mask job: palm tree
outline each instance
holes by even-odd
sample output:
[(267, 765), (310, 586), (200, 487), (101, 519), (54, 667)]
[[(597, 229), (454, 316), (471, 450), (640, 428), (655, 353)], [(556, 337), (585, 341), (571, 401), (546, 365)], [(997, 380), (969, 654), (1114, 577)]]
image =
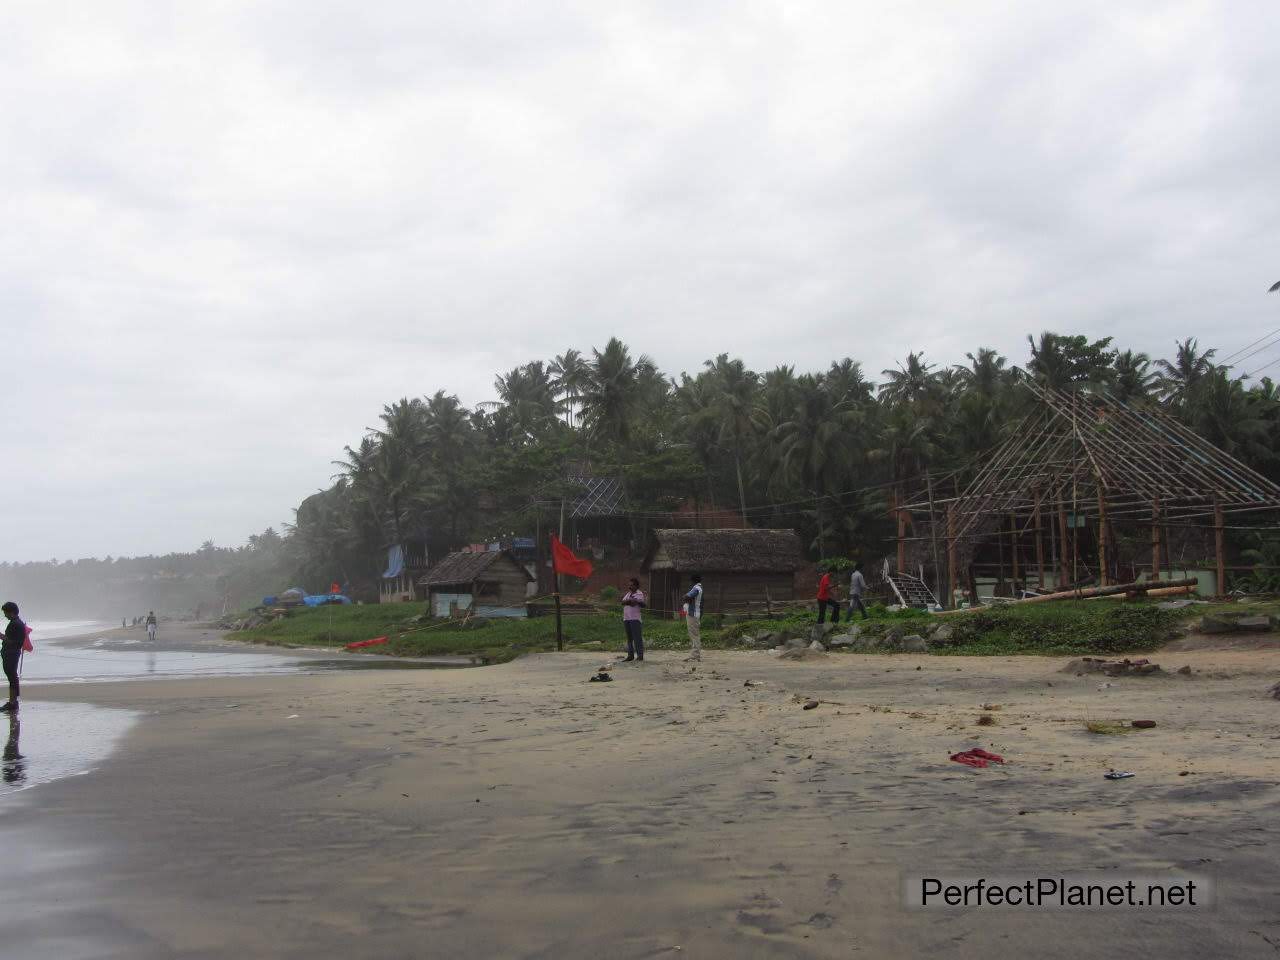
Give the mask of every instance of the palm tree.
[(588, 362), (580, 399), (583, 422), (592, 434), (621, 445), (629, 439), (634, 420), (641, 406), (640, 379), (643, 368), (657, 368), (645, 354), (637, 360), (633, 360), (627, 347), (615, 337), (609, 340), (603, 351), (592, 348), (593, 359)]
[(820, 555), (825, 557), (824, 500), (835, 491), (840, 480), (847, 477), (855, 452), (855, 443), (861, 418), (858, 406), (848, 399), (837, 399), (825, 387), (820, 377), (803, 375), (796, 379), (797, 400), (788, 417), (774, 426), (772, 440), (776, 447), (780, 478), (796, 484), (815, 498), (817, 522), (817, 543)]
[(729, 360), (728, 355), (723, 353), (705, 363), (712, 380), (712, 407), (717, 423), (717, 440), (720, 446), (730, 450), (734, 461), (741, 514), (744, 524), (748, 521), (742, 472), (742, 456), (751, 434), (758, 381), (758, 375), (747, 369), (741, 359)]
[(1146, 400), (1152, 395), (1159, 376), (1150, 370), (1151, 361), (1147, 354), (1126, 350), (1116, 355), (1114, 363), (1114, 375), (1111, 386), (1111, 391), (1116, 398), (1126, 403), (1136, 400)]
[(1183, 415), (1188, 415), (1188, 407), (1199, 384), (1217, 369), (1212, 360), (1217, 351), (1213, 348), (1200, 353), (1196, 338), (1188, 338), (1178, 343), (1175, 358), (1172, 362), (1165, 359), (1158, 360), (1156, 364), (1160, 371), (1157, 383), (1163, 401)]
[(905, 362), (897, 370), (887, 369), (881, 372), (886, 379), (879, 389), (881, 400), (892, 407), (908, 405), (913, 406), (925, 406), (933, 399), (937, 383), (937, 376), (932, 370), (932, 365), (926, 362), (922, 353), (909, 352)]
[(555, 356), (547, 368), (552, 377), (553, 388), (559, 407), (565, 412), (567, 424), (571, 427), (576, 427), (580, 404), (581, 393), (587, 382), (587, 366), (579, 350), (569, 348), (562, 355)]
[(557, 406), (554, 383), (543, 365), (542, 361), (533, 361), (513, 369), (495, 380), (495, 388), (499, 397), (498, 410), (504, 414), (509, 428), (508, 439), (525, 442), (543, 434), (555, 418)]

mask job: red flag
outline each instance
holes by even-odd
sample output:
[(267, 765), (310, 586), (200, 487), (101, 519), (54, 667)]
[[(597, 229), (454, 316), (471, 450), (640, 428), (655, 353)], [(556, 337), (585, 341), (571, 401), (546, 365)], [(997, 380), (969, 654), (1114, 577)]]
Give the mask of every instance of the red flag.
[(554, 572), (566, 574), (585, 580), (591, 576), (593, 569), (593, 565), (590, 560), (579, 558), (552, 533), (551, 541)]
[(336, 582), (332, 582), (329, 590), (330, 594), (340, 594), (341, 590), (339, 584)]

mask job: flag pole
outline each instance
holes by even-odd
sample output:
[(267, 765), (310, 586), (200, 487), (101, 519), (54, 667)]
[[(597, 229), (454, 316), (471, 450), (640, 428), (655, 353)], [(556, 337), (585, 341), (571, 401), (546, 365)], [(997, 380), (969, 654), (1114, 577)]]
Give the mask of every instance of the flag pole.
[[(553, 571), (555, 583), (553, 592), (556, 623), (556, 643), (558, 653), (563, 651), (562, 613), (561, 606), (561, 579), (555, 559), (555, 551), (553, 548)], [(564, 527), (564, 501), (563, 496), (560, 510), (559, 539), (563, 543)]]

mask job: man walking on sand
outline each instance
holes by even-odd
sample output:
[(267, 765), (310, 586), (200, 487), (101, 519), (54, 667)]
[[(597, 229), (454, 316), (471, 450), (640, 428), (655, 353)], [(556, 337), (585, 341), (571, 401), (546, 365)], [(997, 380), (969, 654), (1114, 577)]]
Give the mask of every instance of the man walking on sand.
[(851, 576), (848, 606), (848, 614), (851, 619), (855, 607), (861, 611), (864, 620), (870, 618), (862, 599), (862, 595), (866, 588), (866, 582), (861, 570), (861, 562), (856, 562)]
[(156, 637), (157, 621), (154, 611), (150, 611), (146, 618), (146, 628), (148, 636), (148, 640), (154, 642)]
[(644, 662), (644, 650), (642, 634), (641, 610), (645, 604), (645, 594), (640, 589), (640, 581), (636, 578), (631, 578), (629, 591), (622, 597), (624, 629), (626, 633), (626, 641), (627, 655), (623, 662), (637, 661)]
[(19, 666), (27, 631), (25, 623), (20, 619), (18, 606), (14, 602), (9, 601), (0, 606), (0, 610), (8, 621), (0, 645), (0, 658), (9, 687), (9, 701), (0, 707), (1, 712), (17, 713), (19, 706), (20, 687), (19, 682)]
[(692, 574), (691, 579), (692, 586), (684, 597), (687, 627), (692, 651), (685, 661), (700, 661), (701, 655), (700, 623), (703, 607), (703, 589), (700, 575)]

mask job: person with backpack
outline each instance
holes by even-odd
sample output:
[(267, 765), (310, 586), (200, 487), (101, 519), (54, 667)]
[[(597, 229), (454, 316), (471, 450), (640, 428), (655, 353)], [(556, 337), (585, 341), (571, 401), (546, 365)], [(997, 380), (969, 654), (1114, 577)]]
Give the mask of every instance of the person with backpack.
[(0, 708), (0, 712), (16, 713), (18, 711), (20, 691), (19, 670), (21, 657), (27, 640), (28, 631), (26, 625), (19, 617), (19, 609), (16, 603), (8, 600), (0, 608), (8, 622), (4, 630), (3, 639), (0, 643), (0, 661), (9, 686), (9, 700)]

